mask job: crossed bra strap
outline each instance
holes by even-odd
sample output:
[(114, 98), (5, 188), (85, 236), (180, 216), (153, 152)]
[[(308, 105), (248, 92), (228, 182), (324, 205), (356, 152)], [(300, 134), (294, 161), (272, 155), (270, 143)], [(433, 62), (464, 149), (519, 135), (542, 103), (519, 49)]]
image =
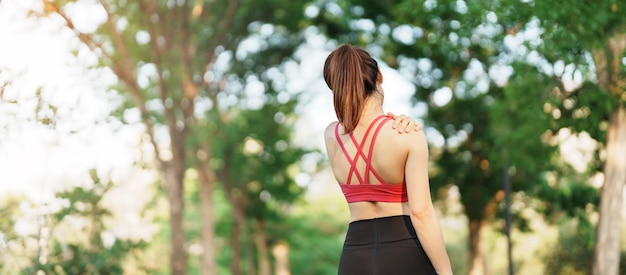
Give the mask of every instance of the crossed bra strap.
[[(357, 142), (352, 132), (349, 135), (357, 150), (356, 155), (352, 158), (346, 149), (340, 138), (338, 130), (339, 123), (338, 122), (335, 128), (335, 135), (338, 142), (339, 143), (344, 154), (351, 166), (346, 183), (344, 184), (350, 184), (353, 174), (355, 174), (360, 184), (369, 184), (369, 176), (371, 171), (381, 184), (385, 184), (385, 182), (373, 168), (371, 165), (372, 155), (375, 140), (383, 125), (388, 121), (392, 119), (384, 115), (381, 115), (372, 122), (367, 129), (360, 143)], [(378, 122), (378, 125), (375, 130), (371, 139), (369, 150), (367, 155), (362, 151), (370, 132)], [(364, 173), (364, 179), (357, 169), (356, 164), (360, 156), (365, 160), (366, 166)]]

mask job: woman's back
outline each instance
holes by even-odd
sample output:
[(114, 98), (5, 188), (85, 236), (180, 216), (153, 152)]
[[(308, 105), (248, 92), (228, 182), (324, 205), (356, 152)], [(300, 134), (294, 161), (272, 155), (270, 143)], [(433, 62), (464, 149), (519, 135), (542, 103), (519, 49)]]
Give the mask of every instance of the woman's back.
[[(413, 135), (400, 134), (391, 127), (391, 123), (386, 123), (389, 118), (381, 119), (381, 117), (368, 118), (364, 117), (359, 124), (351, 134), (345, 134), (342, 126), (334, 123), (328, 126), (325, 132), (325, 140), (330, 163), (337, 181), (343, 185), (379, 185), (378, 188), (385, 188), (391, 185), (398, 188), (405, 183), (405, 170), (408, 153), (407, 138)], [(349, 202), (351, 221), (398, 215), (409, 215), (408, 203), (404, 202), (364, 201)], [(365, 186), (361, 188), (372, 187)]]

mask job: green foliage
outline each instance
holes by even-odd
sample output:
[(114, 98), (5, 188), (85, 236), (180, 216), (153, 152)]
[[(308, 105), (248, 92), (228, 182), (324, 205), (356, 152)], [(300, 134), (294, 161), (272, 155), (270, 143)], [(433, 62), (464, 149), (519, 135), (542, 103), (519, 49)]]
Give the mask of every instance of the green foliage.
[(492, 124), (491, 132), (494, 137), (494, 144), (490, 159), (500, 170), (506, 167), (498, 164), (511, 165), (523, 172), (534, 174), (534, 176), (530, 175), (517, 174), (516, 177), (522, 177), (526, 176), (525, 180), (536, 182), (541, 172), (548, 168), (548, 163), (551, 155), (555, 152), (549, 148), (542, 136), (551, 126), (550, 115), (544, 113), (542, 108), (548, 97), (547, 91), (550, 87), (550, 79), (542, 76), (535, 77), (532, 73), (532, 68), (519, 63), (515, 68), (515, 74), (510, 78), (506, 87), (497, 95), (490, 109), (492, 118), (496, 118)]
[(590, 274), (591, 261), (593, 256), (594, 227), (584, 215), (575, 220), (563, 221), (559, 227), (559, 238), (550, 248), (545, 254), (544, 260), (545, 268), (545, 274), (556, 274), (560, 275), (579, 274)]
[[(107, 20), (93, 33), (80, 33), (78, 38), (100, 57), (102, 66), (110, 67), (123, 85), (112, 87), (119, 90), (125, 99), (114, 113), (123, 123), (143, 123), (155, 149), (160, 148), (161, 136), (169, 146), (172, 158), (158, 156), (160, 167), (167, 174), (166, 166), (175, 168), (174, 174), (183, 176), (184, 171), (196, 165), (199, 151), (209, 155), (208, 161), (217, 174), (234, 208), (243, 207), (248, 218), (279, 222), (284, 207), (300, 198), (304, 191), (294, 180), (298, 172), (297, 162), (309, 151), (292, 146), (290, 130), (295, 120), (294, 109), (297, 103), (285, 86), (286, 75), (281, 65), (293, 61), (292, 54), (304, 40), (301, 30), (307, 27), (302, 18), (306, 1), (242, 0), (237, 1), (102, 1), (98, 3), (107, 13)], [(176, 267), (182, 266), (184, 252), (181, 234), (179, 215), (172, 214), (172, 265)], [(69, 3), (63, 0), (46, 2), (47, 12), (62, 12)], [(172, 209), (183, 209), (181, 198), (171, 199)], [(181, 188), (181, 178), (168, 183), (168, 187)], [(189, 236), (195, 240), (201, 233), (193, 230)], [(127, 114), (139, 111), (139, 120)], [(191, 220), (200, 213), (187, 211), (186, 215), (195, 214)], [(211, 152), (204, 152), (199, 148), (209, 148)], [(250, 93), (260, 95), (251, 99)]]
[[(230, 273), (230, 268), (232, 256), (232, 248), (228, 241), (232, 232), (233, 222), (233, 214), (232, 207), (228, 201), (223, 188), (217, 188), (214, 192), (214, 201), (215, 225), (216, 243), (218, 244), (217, 251), (219, 251), (217, 257), (218, 267), (225, 273)], [(247, 238), (245, 241), (249, 241)]]
[(20, 235), (16, 230), (15, 226), (19, 218), (25, 214), (21, 207), (21, 205), (25, 202), (25, 198), (18, 196), (3, 196), (0, 200), (0, 247), (4, 248), (0, 250), (0, 273), (7, 274), (13, 274), (12, 269), (16, 264), (16, 252), (14, 252), (14, 247), (25, 246), (23, 238)]
[(588, 176), (585, 174), (581, 174), (563, 164), (558, 171), (552, 172), (547, 174), (546, 179), (534, 187), (533, 193), (537, 198), (542, 200), (543, 203), (537, 210), (544, 214), (548, 220), (558, 224), (563, 214), (569, 217), (575, 217), (579, 215), (580, 211), (595, 211), (599, 201), (599, 190), (588, 183)]
[[(287, 236), (286, 240), (289, 244), (290, 252), (290, 265), (292, 274), (315, 275), (328, 274), (326, 275), (336, 274), (346, 229), (346, 224), (337, 217), (336, 213), (328, 212), (316, 212), (310, 211), (314, 213), (307, 213), (303, 215), (291, 216), (286, 221), (286, 226), (281, 230), (282, 236)], [(308, 208), (312, 208), (316, 205), (309, 205)]]
[(18, 197), (8, 196), (10, 197), (5, 197), (0, 200), (0, 217), (3, 217), (0, 220), (0, 232), (2, 237), (1, 242), (6, 243), (9, 241), (18, 237), (14, 227), (17, 217), (23, 215), (22, 211), (20, 208), (20, 203), (25, 199), (22, 197)]
[(228, 180), (227, 184), (242, 190), (250, 199), (251, 204), (248, 211), (257, 211), (262, 210), (265, 204), (258, 200), (262, 191), (267, 191), (272, 198), (282, 202), (291, 202), (304, 191), (295, 184), (294, 177), (297, 170), (294, 166), (307, 151), (291, 146), (291, 124), (294, 118), (289, 118), (293, 112), (294, 101), (285, 104), (267, 103), (258, 110), (240, 110), (233, 116), (233, 120), (222, 125), (215, 129), (215, 148), (214, 153), (215, 159), (221, 163), (220, 172), (226, 175), (222, 178)]
[[(50, 93), (45, 93), (46, 89), (43, 87), (37, 87), (35, 91), (19, 92), (12, 86), (14, 82), (18, 82), (24, 73), (15, 72), (10, 68), (0, 68), (0, 116), (3, 118), (0, 121), (0, 127), (4, 130), (2, 135), (8, 135), (8, 133), (15, 129), (19, 129), (20, 123), (33, 123), (39, 126), (43, 126), (58, 131), (57, 127), (57, 123), (61, 118), (59, 114), (59, 106), (51, 103), (50, 97)], [(2, 138), (1, 142), (7, 139)]]
[[(231, 245), (241, 245), (243, 256), (249, 260), (259, 256), (250, 247), (254, 245), (253, 235), (258, 231), (266, 232), (267, 244), (285, 240), (285, 234), (280, 234), (291, 226), (284, 222), (288, 215), (286, 211), (291, 205), (300, 201), (306, 189), (296, 184), (295, 177), (301, 172), (298, 166), (301, 159), (313, 151), (293, 146), (291, 130), (295, 121), (294, 109), (297, 102), (293, 99), (282, 103), (271, 91), (265, 94), (266, 103), (257, 109), (233, 108), (226, 113), (227, 119), (224, 123), (205, 120), (205, 137), (212, 136), (213, 160), (220, 181), (230, 194), (218, 193), (230, 196), (231, 207), (242, 207), (246, 217), (246, 223), (242, 225), (239, 242)], [(232, 232), (233, 220), (232, 209), (216, 223), (218, 235), (228, 240)], [(219, 256), (219, 262), (231, 263), (232, 247), (224, 247)], [(261, 220), (264, 228), (256, 228), (257, 220)]]
[[(298, 201), (290, 205), (290, 211), (281, 213), (280, 217), (267, 220), (266, 228), (270, 248), (280, 242), (287, 243), (289, 250), (289, 262), (292, 274), (335, 274), (346, 228), (346, 222), (329, 206), (333, 203), (314, 201)], [(216, 221), (216, 245), (218, 245), (218, 254), (219, 274), (229, 274), (232, 260), (233, 248), (228, 242), (232, 232), (233, 220), (232, 206), (226, 199), (223, 188), (219, 188), (214, 192)], [(251, 248), (253, 244), (252, 235), (253, 228), (251, 220), (243, 229), (248, 234), (242, 234), (240, 243), (243, 248), (243, 261), (255, 260), (257, 256), (255, 251)], [(246, 263), (241, 263), (244, 273), (247, 269)], [(195, 229), (200, 227), (196, 224)]]
[(529, 5), (532, 9), (533, 14), (539, 19), (545, 31), (543, 52), (554, 58), (550, 60), (564, 59), (568, 61), (574, 61), (590, 49), (605, 46), (606, 38), (617, 32), (622, 32), (626, 21), (623, 14), (626, 9), (626, 4), (622, 1), (617, 0), (601, 1), (590, 1), (580, 0), (555, 2), (543, 0), (539, 0), (523, 4), (519, 4), (515, 6)]
[[(594, 83), (587, 81), (580, 88), (568, 93), (561, 94), (553, 93), (550, 102), (556, 108), (560, 111), (560, 117), (554, 119), (554, 128), (562, 127), (571, 129), (577, 132), (586, 132), (595, 140), (601, 143), (606, 142), (606, 132), (610, 113), (616, 109), (619, 101), (612, 95), (603, 91)], [(600, 170), (602, 165), (596, 167)]]
[(31, 267), (23, 269), (23, 273), (34, 273), (42, 271), (46, 274), (124, 274), (124, 260), (135, 251), (145, 249), (147, 245), (145, 241), (124, 240), (111, 236), (115, 240), (107, 242), (102, 236), (108, 232), (104, 221), (112, 215), (107, 209), (102, 208), (101, 203), (102, 197), (114, 186), (113, 182), (101, 182), (94, 169), (91, 173), (93, 184), (92, 188), (76, 187), (56, 194), (59, 199), (66, 201), (68, 205), (51, 214), (50, 228), (53, 234), (64, 234), (56, 231), (62, 230), (60, 225), (64, 223), (70, 223), (69, 219), (84, 219), (86, 223), (84, 232), (87, 236), (87, 244), (68, 236), (64, 236), (65, 240), (52, 239), (49, 247), (40, 251), (48, 251), (48, 253), (40, 255), (35, 255), (33, 260), (35, 264)]

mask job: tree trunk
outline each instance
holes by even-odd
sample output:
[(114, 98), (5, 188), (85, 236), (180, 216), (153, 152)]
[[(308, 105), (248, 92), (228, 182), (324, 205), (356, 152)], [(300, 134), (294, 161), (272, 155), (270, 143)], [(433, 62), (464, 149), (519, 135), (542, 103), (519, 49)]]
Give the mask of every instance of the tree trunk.
[(269, 256), (269, 251), (264, 230), (264, 224), (261, 218), (258, 217), (255, 219), (256, 223), (256, 228), (254, 236), (256, 247), (257, 247), (259, 263), (259, 275), (271, 275), (271, 266)]
[(484, 254), (482, 248), (480, 244), (481, 240), (482, 221), (476, 220), (469, 220), (469, 256), (470, 266), (469, 275), (486, 275), (485, 261)]
[(241, 259), (242, 261), (241, 252), (241, 233), (242, 229), (245, 224), (245, 216), (243, 212), (243, 208), (240, 204), (236, 202), (238, 200), (234, 200), (230, 202), (233, 207), (233, 227), (231, 233), (231, 237), (230, 241), (232, 250), (233, 252), (231, 262), (231, 275), (241, 275)]
[[(197, 167), (199, 183), (199, 191), (201, 219), (201, 241), (202, 253), (200, 263), (200, 273), (204, 275), (209, 275), (216, 274), (217, 270), (216, 257), (214, 242), (215, 237), (214, 230), (213, 199), (212, 201), (214, 187), (215, 177), (213, 170), (210, 167), (206, 158), (198, 157)], [(206, 152), (201, 150), (195, 155), (206, 156)]]
[[(227, 198), (233, 210), (233, 225), (230, 242), (232, 248), (231, 271), (231, 275), (240, 275), (242, 271), (241, 269), (242, 265), (242, 254), (241, 250), (242, 244), (242, 240), (241, 236), (242, 230), (246, 224), (246, 219), (245, 212), (247, 203), (243, 195), (241, 190), (232, 186), (237, 186), (237, 184), (232, 184), (229, 178), (229, 171), (228, 166), (222, 168), (218, 175), (219, 176), (219, 180), (223, 185), (226, 192)], [(224, 159), (224, 163), (230, 163), (230, 159), (228, 155)]]
[(246, 264), (245, 262), (246, 268), (246, 275), (257, 275), (257, 268), (255, 260), (255, 246), (254, 242), (249, 238), (254, 235), (250, 231), (254, 229), (249, 226), (246, 226), (245, 229), (246, 239), (245, 237), (244, 243), (246, 259), (245, 258)]
[(623, 77), (622, 68), (622, 60), (626, 46), (626, 33), (616, 33), (607, 40), (606, 47), (594, 49), (592, 54), (596, 69), (598, 84), (603, 90), (607, 91), (618, 99), (618, 108), (610, 117), (609, 128), (607, 133), (606, 150), (607, 157), (604, 166), (604, 174), (605, 178), (601, 192), (599, 212), (599, 218), (597, 226), (592, 269), (593, 275), (615, 275), (619, 273), (621, 220), (623, 200), (623, 187), (626, 182), (626, 114), (622, 101), (626, 95), (626, 81)]
[(170, 256), (172, 275), (184, 275), (186, 270), (186, 255), (184, 246), (185, 238), (183, 227), (183, 218), (184, 200), (183, 196), (184, 192), (183, 183), (183, 173), (178, 165), (171, 163), (164, 169), (166, 190), (169, 203), (170, 217), (169, 221), (170, 227), (171, 249)]
[(593, 266), (593, 275), (617, 275), (619, 271), (620, 254), (621, 212), (623, 201), (623, 187), (626, 182), (626, 112), (622, 105), (618, 110), (611, 115), (610, 124), (607, 135), (607, 144), (606, 149), (607, 157), (604, 169), (605, 179), (601, 192), (601, 196), (599, 214), (599, 219), (597, 227)]
[(281, 241), (273, 247), (272, 252), (275, 259), (275, 275), (290, 275), (289, 264), (289, 247), (287, 243)]

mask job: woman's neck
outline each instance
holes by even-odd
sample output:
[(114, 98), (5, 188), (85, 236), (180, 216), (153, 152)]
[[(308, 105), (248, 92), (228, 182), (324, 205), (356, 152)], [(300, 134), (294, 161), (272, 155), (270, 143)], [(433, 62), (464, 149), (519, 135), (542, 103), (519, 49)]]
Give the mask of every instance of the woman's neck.
[(382, 107), (382, 96), (378, 95), (373, 95), (366, 100), (365, 105), (362, 111), (358, 124), (367, 127), (369, 123), (377, 117), (385, 114)]

